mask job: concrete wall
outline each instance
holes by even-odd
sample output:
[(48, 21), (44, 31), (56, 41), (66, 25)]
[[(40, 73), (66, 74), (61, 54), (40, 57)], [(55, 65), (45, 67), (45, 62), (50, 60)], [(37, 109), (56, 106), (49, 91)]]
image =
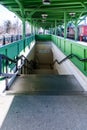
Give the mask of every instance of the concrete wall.
[[(86, 91), (87, 91), (87, 78), (74, 64), (69, 60), (66, 61), (60, 65), (59, 65), (56, 63), (55, 62), (54, 69), (56, 69), (60, 75), (68, 75), (66, 74), (74, 75), (79, 82)], [(53, 60), (58, 59), (56, 60), (60, 61), (65, 57), (66, 57), (62, 52), (62, 50), (61, 52), (53, 42), (52, 46), (53, 58)]]
[(27, 57), (29, 61), (32, 60), (34, 60), (35, 52), (35, 44), (30, 51), (28, 56)]
[(36, 44), (35, 49), (35, 57), (39, 59), (36, 60), (39, 60), (40, 65), (41, 64), (48, 64), (52, 63), (53, 59), (52, 49), (51, 46), (52, 48), (51, 43), (50, 45), (47, 41), (47, 45), (45, 41), (45, 45), (43, 42), (38, 42), (40, 43)]

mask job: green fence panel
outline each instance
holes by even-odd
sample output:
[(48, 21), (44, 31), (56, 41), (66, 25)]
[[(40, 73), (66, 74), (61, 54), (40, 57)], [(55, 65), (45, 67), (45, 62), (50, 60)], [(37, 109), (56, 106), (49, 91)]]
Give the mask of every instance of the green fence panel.
[(35, 35), (35, 40), (38, 41), (51, 41), (51, 35), (44, 35), (40, 34), (42, 35)]
[(59, 36), (58, 39), (58, 47), (61, 48), (61, 40)]
[[(87, 62), (84, 63), (84, 68), (87, 74)], [(87, 58), (87, 49), (85, 49), (84, 53), (84, 57)]]
[[(25, 42), (22, 40), (17, 41), (3, 46), (0, 48), (0, 54), (3, 54), (7, 56), (12, 59), (13, 59), (19, 55), (22, 51), (24, 51), (27, 46), (29, 46), (32, 41), (35, 40), (35, 36), (31, 36), (27, 38), (26, 37)], [(2, 66), (2, 71), (5, 72), (6, 72), (6, 66), (5, 68), (6, 64), (5, 61), (3, 61)], [(13, 68), (15, 64), (10, 63), (12, 64), (9, 65), (11, 70), (12, 68), (13, 70)]]
[[(81, 58), (85, 58), (84, 55), (84, 48), (80, 46), (77, 44), (72, 44), (72, 53), (75, 54)], [(81, 71), (84, 71), (85, 67), (85, 63), (84, 65), (85, 62), (82, 62), (75, 58), (73, 58), (72, 61)]]
[(63, 39), (61, 39), (61, 49), (64, 53), (65, 49), (65, 40)]
[(16, 57), (18, 53), (17, 50), (17, 43), (16, 42), (13, 44), (9, 44), (7, 47), (7, 56), (10, 58), (14, 59), (15, 57), (15, 55)]
[(65, 43), (65, 54), (68, 55), (72, 53), (72, 43), (68, 40), (66, 40)]
[[(57, 45), (58, 48), (61, 49), (62, 52), (66, 55), (68, 55), (72, 53), (76, 55), (81, 58), (87, 58), (87, 47), (83, 45), (79, 44), (75, 41), (67, 39), (65, 39), (61, 37), (58, 36), (58, 37), (54, 35), (52, 35), (52, 41), (53, 41), (55, 45)], [(82, 71), (87, 77), (87, 62), (83, 62), (78, 60), (79, 59), (73, 58), (70, 60), (77, 66), (80, 71)], [(58, 40), (56, 40), (57, 37)], [(56, 42), (57, 41), (59, 42)]]
[[(0, 47), (0, 54), (2, 54), (6, 55), (7, 50), (6, 49), (5, 50), (3, 46), (2, 49)], [(2, 72), (5, 72), (6, 71), (5, 64), (6, 64), (4, 60), (2, 63)]]

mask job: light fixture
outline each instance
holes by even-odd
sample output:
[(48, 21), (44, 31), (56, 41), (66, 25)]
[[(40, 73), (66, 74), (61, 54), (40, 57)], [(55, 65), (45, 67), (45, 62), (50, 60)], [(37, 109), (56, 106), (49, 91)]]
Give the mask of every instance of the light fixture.
[(49, 15), (45, 14), (42, 14), (42, 17), (47, 17)]
[(75, 17), (75, 14), (77, 13), (71, 12), (68, 14), (73, 17)]
[(48, 15), (46, 14), (42, 14), (42, 18), (45, 19), (46, 19)]
[(42, 23), (46, 22), (46, 20), (42, 20)]
[(50, 4), (50, 0), (43, 0), (43, 4), (45, 5), (49, 5)]

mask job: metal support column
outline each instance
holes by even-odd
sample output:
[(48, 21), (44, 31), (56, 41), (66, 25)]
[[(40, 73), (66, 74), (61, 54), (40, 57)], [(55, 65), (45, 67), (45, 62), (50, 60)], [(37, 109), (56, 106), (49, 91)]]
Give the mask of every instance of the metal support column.
[(45, 28), (44, 26), (43, 33), (44, 35), (45, 33)]
[(77, 18), (75, 21), (75, 40), (78, 40), (78, 32), (77, 28), (78, 24), (77, 23)]
[(33, 34), (33, 24), (31, 19), (31, 34)]
[(53, 25), (51, 23), (51, 34), (53, 34)]
[(22, 33), (23, 37), (24, 47), (24, 52), (25, 50), (25, 43), (26, 33), (25, 22), (25, 18), (22, 19), (23, 27), (23, 35)]
[(57, 21), (55, 19), (55, 34), (56, 36), (56, 31)]
[(0, 54), (0, 76), (2, 73), (2, 56)]
[(64, 38), (68, 37), (67, 36), (67, 19), (66, 12), (64, 12)]
[(32, 20), (32, 24), (33, 34), (35, 33), (34, 30), (34, 22)]
[(34, 21), (34, 32), (36, 35), (36, 23)]

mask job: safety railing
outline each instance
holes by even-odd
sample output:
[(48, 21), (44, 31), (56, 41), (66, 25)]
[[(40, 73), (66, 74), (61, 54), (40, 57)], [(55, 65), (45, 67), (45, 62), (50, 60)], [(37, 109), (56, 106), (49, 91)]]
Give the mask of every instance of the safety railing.
[(87, 58), (81, 58), (76, 55), (71, 53), (72, 54), (70, 54), (60, 61), (59, 61), (56, 59), (53, 61), (54, 62), (49, 65), (52, 66), (56, 63), (59, 64), (61, 64), (65, 61), (74, 57), (80, 61), (85, 62), (87, 62)]
[[(31, 69), (27, 66), (29, 66), (30, 63), (31, 65), (31, 61), (29, 61), (26, 57), (22, 55), (18, 57), (17, 56), (14, 60), (2, 54), (0, 54), (0, 77), (4, 77), (4, 78), (6, 82), (6, 90), (8, 90), (11, 84), (10, 82), (9, 84), (9, 78), (13, 79), (12, 80), (18, 75), (19, 75), (19, 69), (20, 71), (22, 67), (25, 66), (26, 66), (28, 72), (28, 69)], [(3, 73), (3, 62), (4, 63), (4, 67), (5, 69)], [(13, 63), (14, 65), (13, 69), (9, 67), (12, 66)]]
[[(35, 67), (36, 62), (34, 60), (30, 60), (30, 62), (24, 55), (20, 55), (22, 56), (17, 57), (17, 61), (21, 59), (21, 64), (23, 66), (20, 66), (21, 71), (20, 69), (21, 72), (19, 73), (24, 74), (30, 74), (33, 70)], [(19, 64), (20, 64), (20, 63), (19, 62)]]

